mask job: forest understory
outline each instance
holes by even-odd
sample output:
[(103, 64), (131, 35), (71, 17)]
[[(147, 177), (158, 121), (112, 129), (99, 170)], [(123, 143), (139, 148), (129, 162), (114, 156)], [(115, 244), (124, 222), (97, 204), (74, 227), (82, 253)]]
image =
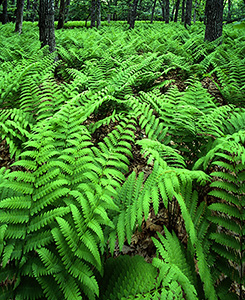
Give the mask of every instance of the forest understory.
[[(115, 24), (99, 30), (82, 28), (64, 29), (56, 33), (58, 61), (44, 49), (40, 50), (35, 25), (25, 23), (22, 37), (12, 33), (11, 25), (0, 26), (0, 92), (0, 257), (1, 261), (0, 282), (0, 299), (217, 299), (243, 299), (245, 294), (244, 279), (245, 129), (244, 91), (245, 87), (245, 32), (230, 25), (225, 26), (223, 37), (211, 43), (203, 42), (203, 27), (200, 23), (186, 29), (180, 24), (167, 25), (139, 23), (138, 28), (128, 32), (123, 24)], [(128, 256), (136, 258), (129, 261)]]

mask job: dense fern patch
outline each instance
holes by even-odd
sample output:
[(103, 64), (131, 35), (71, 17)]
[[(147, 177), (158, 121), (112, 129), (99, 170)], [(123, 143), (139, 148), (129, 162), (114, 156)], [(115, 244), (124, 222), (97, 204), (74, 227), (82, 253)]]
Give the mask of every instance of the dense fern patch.
[[(245, 85), (244, 34), (230, 25), (225, 27), (222, 40), (211, 43), (203, 42), (203, 28), (198, 24), (187, 30), (179, 24), (142, 24), (130, 32), (122, 24), (104, 27), (99, 30), (82, 28), (61, 30), (56, 33), (59, 60), (54, 63), (54, 56), (47, 53), (47, 49), (39, 49), (37, 29), (33, 24), (25, 23), (23, 36), (15, 35), (11, 24), (0, 26), (0, 135), (2, 144), (8, 146), (9, 156), (15, 162), (10, 166), (0, 168), (0, 299), (222, 299), (242, 298), (244, 290), (244, 265), (245, 133), (244, 89)], [(165, 222), (153, 232), (154, 253), (151, 265), (139, 256), (131, 257), (122, 255), (123, 248), (131, 243), (133, 236), (143, 228), (151, 213), (157, 216), (163, 208), (167, 217)], [(186, 236), (181, 239), (175, 225), (178, 216)], [(144, 163), (139, 169), (135, 167), (136, 157)]]

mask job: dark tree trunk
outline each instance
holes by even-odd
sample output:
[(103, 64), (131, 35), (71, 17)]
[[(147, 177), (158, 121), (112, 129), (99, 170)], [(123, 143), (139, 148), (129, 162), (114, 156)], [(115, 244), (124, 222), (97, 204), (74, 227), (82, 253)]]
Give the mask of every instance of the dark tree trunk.
[(57, 29), (59, 29), (63, 28), (64, 24), (65, 16), (65, 8), (66, 4), (65, 0), (60, 0), (60, 6), (59, 11), (58, 22)]
[(191, 25), (191, 21), (192, 5), (192, 0), (187, 0), (186, 3), (186, 7), (185, 22), (185, 26), (186, 28), (188, 24), (189, 26)]
[(183, 22), (184, 24), (185, 20), (185, 4), (186, 0), (182, 0), (182, 11), (181, 22)]
[(165, 23), (169, 23), (169, 0), (165, 0)]
[(157, 0), (154, 0), (152, 9), (151, 18), (151, 23), (153, 23), (154, 15), (155, 11), (156, 3)]
[(193, 20), (194, 24), (196, 21), (196, 12), (198, 5), (198, 0), (196, 0), (194, 9)]
[(30, 0), (27, 0), (27, 10), (30, 10)]
[(127, 19), (127, 23), (130, 24), (131, 15), (132, 11), (132, 7), (131, 0), (127, 0), (128, 10)]
[(8, 21), (7, 6), (7, 0), (3, 0), (3, 19), (2, 24), (6, 24)]
[(231, 0), (228, 0), (228, 11), (227, 22), (230, 23), (231, 21)]
[(96, 0), (96, 5), (97, 19), (96, 17), (97, 21), (96, 19), (97, 23), (97, 27), (98, 29), (101, 25), (101, 2), (100, 0)]
[(96, 17), (96, 0), (91, 0), (91, 24), (90, 26), (91, 28), (95, 27)]
[(173, 21), (174, 17), (174, 13), (176, 8), (176, 5), (178, 0), (177, 0), (174, 4), (171, 14), (170, 20)]
[(133, 29), (135, 25), (135, 22), (137, 14), (137, 8), (139, 0), (134, 0), (133, 3), (131, 14), (130, 19), (130, 24), (129, 22), (130, 29)]
[(206, 25), (205, 36), (205, 40), (209, 41), (213, 41), (222, 36), (223, 20), (223, 0), (207, 0), (206, 3), (205, 13), (206, 17)]
[(22, 31), (23, 17), (24, 1), (25, 0), (17, 0), (16, 15), (16, 21), (15, 28), (15, 32), (19, 32), (20, 35)]
[(176, 5), (176, 9), (175, 13), (174, 22), (177, 22), (178, 18), (178, 14), (180, 2), (180, 0), (177, 0)]
[(39, 9), (39, 33), (40, 37), (41, 47), (43, 47), (47, 45), (49, 46), (49, 50), (52, 54), (56, 49), (55, 39), (54, 20), (54, 1), (52, 0), (40, 0)]
[(165, 21), (165, 4), (164, 0), (159, 0), (161, 8), (162, 8), (162, 20)]

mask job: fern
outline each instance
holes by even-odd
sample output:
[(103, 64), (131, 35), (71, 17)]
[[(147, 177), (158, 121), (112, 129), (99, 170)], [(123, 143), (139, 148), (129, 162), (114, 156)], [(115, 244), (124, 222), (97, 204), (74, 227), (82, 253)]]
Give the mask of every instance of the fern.
[[(0, 27), (0, 61), (0, 123), (1, 139), (9, 145), (9, 153), (15, 162), (8, 169), (0, 168), (0, 265), (1, 299), (219, 299), (227, 299), (233, 295), (227, 292), (236, 281), (242, 292), (243, 230), (244, 162), (244, 112), (241, 95), (244, 87), (243, 53), (244, 43), (241, 34), (226, 27), (222, 44), (203, 42), (202, 26), (197, 24), (187, 31), (179, 24), (160, 26), (145, 23), (130, 33), (121, 25), (108, 26), (100, 30), (72, 29), (56, 32), (59, 61), (54, 63), (46, 48), (39, 50), (36, 24), (25, 24), (29, 29), (21, 36), (12, 35), (11, 23)], [(121, 251), (126, 239), (129, 244), (134, 233), (149, 216), (151, 210), (156, 216), (161, 208), (168, 216), (163, 236), (153, 237), (158, 253), (151, 266), (139, 258), (120, 257), (106, 260), (108, 247), (113, 256), (116, 244)], [(228, 104), (221, 106), (200, 83), (204, 75), (218, 79), (218, 88)], [(182, 244), (174, 231), (177, 217), (182, 221), (186, 244)], [(132, 161), (139, 158), (142, 162), (142, 170), (133, 173)], [(196, 170), (203, 166), (205, 172)]]
[(131, 297), (135, 297), (139, 292), (144, 295), (151, 291), (155, 289), (155, 279), (157, 275), (157, 269), (150, 264), (146, 263), (142, 257), (138, 256), (131, 257), (127, 256), (120, 256), (115, 259), (112, 258), (108, 259), (105, 265), (104, 275), (101, 280), (100, 285), (102, 288), (102, 292), (99, 299), (131, 299)]

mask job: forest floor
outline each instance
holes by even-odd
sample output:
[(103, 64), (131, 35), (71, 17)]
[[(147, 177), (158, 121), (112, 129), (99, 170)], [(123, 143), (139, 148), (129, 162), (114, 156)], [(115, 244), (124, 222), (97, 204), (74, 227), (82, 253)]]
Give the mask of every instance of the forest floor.
[[(177, 201), (173, 201), (168, 209), (168, 211), (162, 204), (157, 215), (151, 208), (147, 221), (143, 221), (141, 228), (139, 228), (133, 236), (130, 245), (125, 243), (121, 252), (119, 251), (119, 247), (116, 247), (114, 255), (115, 257), (121, 254), (125, 255), (125, 254), (133, 256), (138, 255), (143, 256), (147, 262), (151, 262), (156, 253), (155, 247), (152, 241), (152, 237), (157, 237), (156, 232), (163, 233), (165, 225), (172, 231), (173, 229), (183, 244), (187, 244), (187, 236)], [(140, 151), (140, 147), (135, 144), (132, 144), (132, 148), (133, 157), (130, 162), (128, 175), (134, 170), (137, 174), (143, 171), (146, 178), (151, 171), (151, 167), (147, 164), (147, 160), (143, 156)], [(157, 82), (168, 80), (173, 82), (162, 90), (163, 94), (169, 89), (172, 84), (178, 87), (179, 91), (183, 91), (187, 88), (187, 84), (182, 79), (177, 70), (173, 70), (165, 76), (158, 77)], [(9, 147), (4, 139), (0, 144), (0, 168), (4, 167), (14, 171), (18, 168), (10, 166), (16, 161), (10, 157)], [(222, 104), (224, 104), (223, 98), (214, 82), (218, 80), (215, 77), (211, 78), (207, 77), (202, 80), (202, 84), (215, 99)], [(104, 139), (108, 134), (114, 128), (116, 124), (111, 122), (109, 125), (102, 126), (95, 131), (92, 141), (96, 144)], [(141, 131), (139, 126), (135, 134), (136, 140), (145, 133)], [(95, 121), (92, 115), (86, 122), (86, 126)]]
[[(143, 221), (141, 227), (133, 234), (130, 245), (126, 241), (121, 252), (118, 247), (120, 246), (116, 245), (114, 253), (114, 257), (122, 255), (128, 255), (133, 256), (138, 255), (143, 256), (146, 262), (151, 262), (156, 255), (156, 249), (151, 238), (153, 237), (157, 238), (157, 232), (163, 235), (165, 225), (170, 231), (174, 231), (183, 245), (187, 245), (187, 234), (185, 228), (183, 219), (181, 215), (179, 206), (177, 202), (173, 200), (169, 205), (167, 210), (162, 203), (159, 208), (157, 215), (151, 207), (148, 217), (148, 219)], [(135, 144), (132, 144), (132, 149), (133, 157), (130, 161), (129, 169), (126, 177), (134, 170), (137, 174), (143, 171), (146, 177), (149, 175), (152, 169), (147, 162), (146, 158), (141, 154), (140, 147)], [(162, 88), (161, 92), (164, 93), (173, 85), (178, 87), (179, 91), (183, 91), (187, 88), (187, 84), (183, 80), (177, 70), (173, 70), (165, 76), (162, 76), (157, 79), (157, 83), (167, 80), (171, 82), (169, 85)], [(219, 84), (214, 73), (213, 78), (205, 77), (201, 82), (203, 87), (222, 105), (226, 104), (216, 84)], [(17, 167), (11, 166), (15, 160), (10, 157), (9, 148), (5, 140), (0, 142), (0, 168), (4, 167), (13, 170), (17, 170)], [(105, 136), (107, 136), (117, 124), (112, 122), (107, 126), (101, 126), (92, 136), (92, 142), (96, 144), (103, 140)], [(137, 130), (135, 134), (136, 140), (141, 138), (145, 133), (141, 131), (140, 127), (136, 127)], [(92, 116), (87, 120), (85, 125), (97, 121), (95, 116)], [(13, 283), (8, 280), (0, 283), (0, 286), (8, 285)], [(234, 284), (232, 288), (235, 293), (239, 292), (239, 287)]]

